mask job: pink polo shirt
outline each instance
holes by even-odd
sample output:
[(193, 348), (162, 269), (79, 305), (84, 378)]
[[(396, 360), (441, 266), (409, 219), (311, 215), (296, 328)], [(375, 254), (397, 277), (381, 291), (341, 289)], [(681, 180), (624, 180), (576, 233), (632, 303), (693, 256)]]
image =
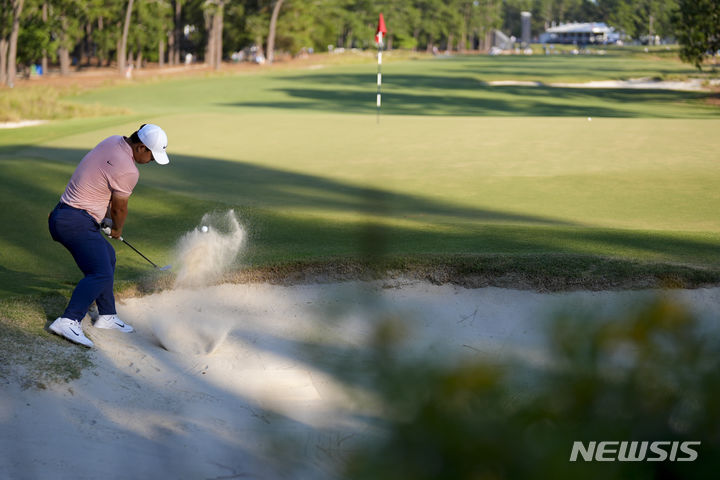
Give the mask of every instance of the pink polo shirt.
[(86, 211), (99, 222), (105, 217), (112, 195), (129, 198), (139, 178), (139, 172), (135, 164), (131, 148), (122, 136), (117, 135), (109, 137), (98, 144), (95, 148), (88, 152), (78, 165), (61, 197), (61, 201), (69, 205)]

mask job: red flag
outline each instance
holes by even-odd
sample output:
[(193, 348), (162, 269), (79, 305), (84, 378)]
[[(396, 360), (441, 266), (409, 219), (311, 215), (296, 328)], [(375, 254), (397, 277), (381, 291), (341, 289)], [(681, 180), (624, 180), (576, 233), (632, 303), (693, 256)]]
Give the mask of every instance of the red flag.
[(383, 41), (383, 39), (387, 32), (387, 30), (382, 12), (379, 15), (379, 20), (376, 32), (376, 36), (375, 37), (376, 43), (381, 44)]

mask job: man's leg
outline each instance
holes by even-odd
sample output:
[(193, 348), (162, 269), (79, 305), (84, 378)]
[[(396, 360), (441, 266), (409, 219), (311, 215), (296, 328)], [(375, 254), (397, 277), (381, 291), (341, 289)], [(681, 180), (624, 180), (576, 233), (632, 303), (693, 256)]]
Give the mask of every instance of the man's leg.
[(80, 244), (70, 250), (76, 262), (86, 276), (76, 285), (63, 317), (80, 320), (84, 317), (93, 301), (97, 299), (99, 314), (116, 314), (113, 292), (114, 274), (114, 251), (107, 240), (102, 238), (102, 234), (98, 234), (96, 239), (86, 239)]
[(116, 263), (116, 257), (114, 249), (109, 241), (105, 241), (108, 253), (111, 263), (112, 274), (111, 281), (105, 284), (105, 288), (101, 292), (95, 299), (99, 315), (113, 315), (117, 313), (116, 309), (113, 289), (114, 283), (114, 274)]
[(78, 266), (85, 276), (76, 286), (63, 316), (73, 320), (81, 321), (87, 312), (88, 308), (95, 299), (102, 295), (103, 308), (111, 309), (115, 314), (114, 298), (112, 294), (115, 258), (114, 249), (103, 236), (97, 224), (86, 212), (69, 207), (55, 209), (50, 218), (50, 230), (53, 238), (69, 250)]

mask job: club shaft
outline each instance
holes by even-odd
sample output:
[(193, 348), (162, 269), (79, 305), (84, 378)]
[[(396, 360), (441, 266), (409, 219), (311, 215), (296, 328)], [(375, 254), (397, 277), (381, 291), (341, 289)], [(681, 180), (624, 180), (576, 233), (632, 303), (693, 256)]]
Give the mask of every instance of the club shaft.
[(129, 247), (137, 253), (156, 268), (160, 268), (158, 266), (134, 247), (124, 239), (121, 236), (120, 240)]

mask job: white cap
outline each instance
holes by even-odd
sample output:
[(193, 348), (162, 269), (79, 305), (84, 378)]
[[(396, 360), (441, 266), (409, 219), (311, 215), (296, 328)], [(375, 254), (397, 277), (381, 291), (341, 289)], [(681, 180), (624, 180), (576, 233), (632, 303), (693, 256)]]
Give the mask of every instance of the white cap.
[(153, 124), (145, 124), (138, 132), (138, 136), (141, 141), (152, 153), (154, 160), (159, 164), (164, 165), (169, 163), (169, 159), (166, 152), (168, 141), (166, 133), (158, 126)]

